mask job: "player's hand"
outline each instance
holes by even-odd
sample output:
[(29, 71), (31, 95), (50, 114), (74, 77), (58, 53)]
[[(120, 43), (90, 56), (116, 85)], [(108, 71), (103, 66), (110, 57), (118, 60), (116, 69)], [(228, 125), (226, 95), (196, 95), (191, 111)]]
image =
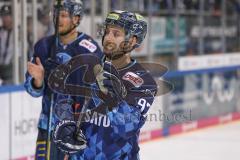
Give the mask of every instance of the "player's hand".
[(114, 66), (109, 62), (105, 62), (103, 67), (103, 71), (99, 73), (96, 77), (97, 81), (97, 83), (100, 89), (104, 94), (109, 95), (111, 96), (107, 98), (112, 98), (118, 101), (118, 102), (122, 101), (125, 97), (127, 93), (126, 94), (126, 90), (124, 84), (123, 84), (118, 72)]
[(33, 84), (34, 82), (35, 87), (40, 88), (42, 86), (44, 78), (44, 68), (41, 62), (39, 57), (36, 57), (36, 64), (31, 62), (28, 62), (27, 64), (27, 68), (28, 72), (34, 79)]
[(81, 130), (79, 130), (78, 131), (76, 122), (71, 120), (63, 120), (57, 124), (53, 132), (53, 141), (60, 150), (66, 154), (74, 154), (86, 148), (87, 146), (87, 142), (85, 137)]

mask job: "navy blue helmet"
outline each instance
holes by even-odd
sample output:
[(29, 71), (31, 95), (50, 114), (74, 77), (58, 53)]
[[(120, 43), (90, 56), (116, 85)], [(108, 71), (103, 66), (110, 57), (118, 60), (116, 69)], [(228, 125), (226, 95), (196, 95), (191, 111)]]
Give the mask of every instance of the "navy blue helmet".
[[(65, 10), (69, 12), (71, 16), (83, 16), (83, 4), (81, 0), (62, 0), (61, 3), (61, 8), (59, 9), (64, 10)], [(58, 6), (56, 4), (54, 7), (55, 11), (56, 10)]]
[(107, 25), (116, 25), (124, 29), (125, 31), (126, 36), (126, 40), (128, 40), (130, 37), (135, 36), (137, 39), (137, 44), (133, 47), (135, 48), (139, 47), (146, 35), (147, 31), (147, 23), (144, 17), (139, 14), (126, 11), (122, 11), (117, 10), (113, 11), (108, 14), (104, 24), (106, 28)]

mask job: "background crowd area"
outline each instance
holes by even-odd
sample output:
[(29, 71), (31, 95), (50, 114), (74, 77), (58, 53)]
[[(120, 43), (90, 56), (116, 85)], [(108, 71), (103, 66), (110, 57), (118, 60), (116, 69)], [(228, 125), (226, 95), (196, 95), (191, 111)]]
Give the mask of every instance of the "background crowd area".
[[(101, 38), (96, 35), (107, 12), (114, 9), (122, 9), (140, 13), (145, 16), (148, 22), (148, 35), (144, 42), (144, 44), (133, 53), (134, 57), (141, 61), (147, 61), (160, 63), (166, 66), (171, 70), (178, 70), (177, 63), (179, 57), (188, 56), (199, 56), (209, 54), (221, 54), (238, 53), (240, 50), (240, 0), (83, 0), (85, 14), (79, 27), (79, 30), (89, 34), (101, 44)], [(24, 80), (24, 73), (26, 70), (25, 63), (30, 59), (33, 54), (33, 47), (37, 40), (43, 37), (54, 33), (54, 26), (52, 20), (52, 7), (53, 0), (1, 0), (0, 5), (1, 10), (0, 19), (0, 85), (4, 85), (21, 84)], [(23, 1), (25, 1), (25, 11), (23, 11)], [(25, 15), (26, 25), (23, 22)], [(35, 11), (33, 3), (35, 3), (36, 10)], [(21, 32), (25, 29), (26, 32)]]

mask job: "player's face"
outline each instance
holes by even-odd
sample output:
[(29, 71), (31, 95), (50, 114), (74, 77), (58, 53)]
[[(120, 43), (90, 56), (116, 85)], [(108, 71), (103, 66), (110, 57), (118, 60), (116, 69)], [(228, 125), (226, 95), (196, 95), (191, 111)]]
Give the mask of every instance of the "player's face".
[(11, 15), (4, 15), (0, 18), (2, 18), (3, 27), (7, 29), (11, 29), (12, 27), (12, 19)]
[(103, 50), (105, 54), (113, 54), (114, 52), (115, 56), (117, 54), (121, 54), (117, 52), (121, 50), (120, 48), (120, 44), (125, 40), (125, 33), (123, 29), (117, 26), (107, 26), (106, 31), (105, 29), (105, 34), (103, 42)]
[(70, 32), (68, 31), (71, 31), (74, 26), (74, 24), (73, 20), (68, 11), (62, 10), (61, 12), (60, 10), (59, 17), (59, 33), (60, 35), (64, 35), (68, 33)]

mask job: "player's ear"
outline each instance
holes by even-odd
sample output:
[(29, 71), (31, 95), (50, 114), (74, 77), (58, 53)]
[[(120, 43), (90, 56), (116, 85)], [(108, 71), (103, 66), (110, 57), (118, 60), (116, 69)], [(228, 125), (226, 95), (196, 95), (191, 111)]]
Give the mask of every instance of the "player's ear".
[(137, 37), (136, 36), (132, 36), (134, 37), (131, 37), (130, 42), (132, 47), (136, 45), (137, 41)]

